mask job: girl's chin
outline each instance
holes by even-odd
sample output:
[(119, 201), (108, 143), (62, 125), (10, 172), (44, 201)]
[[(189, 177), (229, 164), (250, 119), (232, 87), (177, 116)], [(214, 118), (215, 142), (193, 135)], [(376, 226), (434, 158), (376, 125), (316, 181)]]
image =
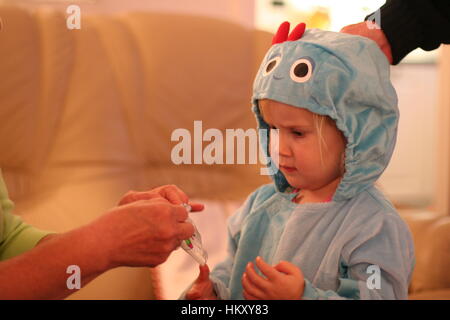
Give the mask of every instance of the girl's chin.
[(307, 185), (298, 179), (289, 178), (289, 177), (285, 175), (285, 177), (290, 186), (297, 189), (305, 189)]

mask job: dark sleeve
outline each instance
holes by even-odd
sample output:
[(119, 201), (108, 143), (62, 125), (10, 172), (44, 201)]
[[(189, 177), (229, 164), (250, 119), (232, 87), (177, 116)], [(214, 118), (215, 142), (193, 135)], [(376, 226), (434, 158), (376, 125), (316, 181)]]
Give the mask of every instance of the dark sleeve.
[[(385, 4), (380, 8), (379, 23), (390, 44), (393, 58), (393, 64), (397, 64), (411, 51), (419, 47), (427, 51), (433, 50), (439, 47), (441, 43), (450, 44), (450, 0), (387, 0)], [(365, 18), (367, 19), (376, 13), (371, 14)]]

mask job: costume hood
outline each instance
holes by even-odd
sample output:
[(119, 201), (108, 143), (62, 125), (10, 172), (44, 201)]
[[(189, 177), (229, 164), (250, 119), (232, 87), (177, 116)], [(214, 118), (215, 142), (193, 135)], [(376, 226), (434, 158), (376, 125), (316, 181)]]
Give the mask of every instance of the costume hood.
[[(391, 83), (389, 65), (388, 61), (375, 42), (364, 37), (315, 29), (305, 30), (304, 24), (298, 25), (288, 37), (289, 23), (284, 22), (273, 39), (273, 44), (263, 60), (254, 82), (252, 101), (252, 109), (256, 116), (259, 129), (265, 129), (266, 137), (259, 137), (270, 167), (273, 163), (268, 150), (269, 134), (269, 127), (262, 117), (258, 105), (259, 99), (270, 99), (331, 117), (347, 139), (345, 154), (345, 173), (333, 197), (334, 201), (346, 200), (373, 185), (388, 165), (395, 146), (399, 114), (396, 93)], [(276, 170), (272, 177), (278, 192), (291, 192), (292, 188), (280, 170)]]

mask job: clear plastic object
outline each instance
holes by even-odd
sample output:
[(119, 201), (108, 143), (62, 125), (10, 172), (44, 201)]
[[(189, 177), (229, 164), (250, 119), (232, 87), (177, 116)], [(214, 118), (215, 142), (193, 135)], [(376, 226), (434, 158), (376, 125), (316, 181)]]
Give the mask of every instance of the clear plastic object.
[[(201, 265), (206, 264), (208, 256), (206, 250), (203, 249), (201, 237), (193, 221), (189, 217), (186, 221), (190, 223), (194, 226), (194, 234), (188, 239), (182, 241), (181, 246), (188, 254), (192, 257)], [(189, 204), (182, 204), (189, 213), (192, 209)]]

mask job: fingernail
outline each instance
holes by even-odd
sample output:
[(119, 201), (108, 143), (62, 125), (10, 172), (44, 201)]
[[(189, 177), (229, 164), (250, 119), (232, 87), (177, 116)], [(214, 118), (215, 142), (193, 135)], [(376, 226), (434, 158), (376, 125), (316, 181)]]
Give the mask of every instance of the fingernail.
[(192, 208), (189, 204), (185, 203), (180, 204), (184, 207), (185, 207), (185, 209), (189, 212), (191, 212)]

